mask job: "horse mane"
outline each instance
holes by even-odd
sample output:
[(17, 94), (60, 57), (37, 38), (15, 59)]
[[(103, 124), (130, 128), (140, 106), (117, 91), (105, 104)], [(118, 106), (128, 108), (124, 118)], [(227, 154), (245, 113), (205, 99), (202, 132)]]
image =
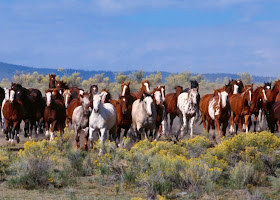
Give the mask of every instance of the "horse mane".
[(191, 85), (191, 89), (196, 88), (200, 87), (199, 86), (198, 82), (196, 80), (192, 80), (190, 81)]

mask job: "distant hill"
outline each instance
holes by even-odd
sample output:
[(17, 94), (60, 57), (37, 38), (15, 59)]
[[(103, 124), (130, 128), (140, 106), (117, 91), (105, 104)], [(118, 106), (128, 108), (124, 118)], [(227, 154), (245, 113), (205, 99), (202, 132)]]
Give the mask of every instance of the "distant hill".
[[(0, 62), (0, 81), (4, 78), (11, 80), (13, 76), (17, 73), (32, 73), (36, 71), (40, 74), (44, 74), (45, 75), (51, 73), (55, 73), (60, 76), (64, 75), (63, 74), (63, 73), (57, 71), (57, 69), (45, 68), (37, 68), (11, 64)], [(65, 69), (67, 75), (70, 75), (75, 72), (79, 72), (82, 79), (88, 79), (96, 74), (99, 74), (104, 73), (105, 77), (109, 77), (111, 81), (115, 81), (115, 74), (119, 72), (97, 70), (99, 71), (94, 70), (90, 70), (70, 69)], [(202, 74), (205, 79), (211, 81), (209, 82), (213, 82), (218, 79), (222, 81), (223, 81), (226, 76), (230, 79), (234, 79), (238, 78), (238, 74), (216, 73), (204, 73), (206, 74)], [(262, 82), (276, 79), (276, 77), (253, 76), (253, 78), (254, 82), (258, 83), (262, 83)], [(163, 79), (164, 81), (166, 77), (171, 75), (173, 73), (161, 71)], [(144, 72), (145, 76), (147, 76), (157, 72)], [(130, 74), (134, 71), (124, 71), (123, 74), (128, 75), (126, 74)], [(194, 74), (192, 75), (196, 75), (198, 74)]]

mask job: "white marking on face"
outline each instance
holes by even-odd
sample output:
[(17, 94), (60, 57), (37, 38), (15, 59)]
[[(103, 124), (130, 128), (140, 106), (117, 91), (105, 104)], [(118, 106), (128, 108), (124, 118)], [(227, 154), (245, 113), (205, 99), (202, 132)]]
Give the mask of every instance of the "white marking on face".
[(163, 101), (165, 101), (164, 88), (161, 88), (162, 98)]
[(266, 89), (270, 89), (270, 86), (266, 86)]
[(252, 99), (252, 93), (250, 89), (249, 91), (249, 100), (251, 103)]
[(149, 85), (148, 83), (144, 83), (144, 84), (146, 87), (147, 92), (150, 92)]
[(81, 90), (79, 91), (80, 95), (83, 95), (85, 93), (83, 92), (85, 91)]
[(128, 86), (124, 85), (122, 93), (122, 96), (125, 96), (125, 94), (127, 87)]
[(124, 103), (125, 101), (125, 99), (123, 98)]
[(67, 94), (66, 94), (65, 107), (66, 109), (68, 107), (68, 103), (69, 97), (71, 95)]
[(227, 101), (228, 93), (226, 91), (222, 91), (224, 92), (221, 92), (222, 106), (222, 108), (225, 108)]
[(98, 95), (94, 95), (93, 100), (93, 108), (94, 112), (98, 112), (101, 101), (103, 96), (102, 95), (102, 94)]
[(49, 92), (47, 93), (46, 94), (47, 103), (46, 101), (47, 105), (48, 106), (49, 106), (51, 101), (51, 94), (52, 96), (51, 92)]
[(10, 90), (10, 98), (9, 98), (11, 102), (13, 102), (15, 94), (15, 91), (14, 90)]
[(161, 102), (161, 92), (160, 91), (156, 91), (155, 93), (154, 91), (154, 95), (156, 102), (156, 103), (158, 106)]
[(234, 86), (234, 90), (233, 94), (238, 94), (238, 92), (239, 86), (235, 84)]
[(262, 90), (264, 97), (264, 101), (267, 101), (267, 97), (264, 89), (262, 89)]

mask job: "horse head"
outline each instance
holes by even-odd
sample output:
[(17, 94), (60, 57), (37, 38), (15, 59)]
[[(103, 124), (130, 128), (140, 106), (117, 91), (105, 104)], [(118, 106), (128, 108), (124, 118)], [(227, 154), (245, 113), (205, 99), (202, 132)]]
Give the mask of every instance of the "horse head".
[(183, 89), (183, 87), (181, 86), (175, 86), (175, 88), (174, 88), (176, 92), (176, 95), (178, 95), (182, 93)]
[(102, 106), (102, 101), (101, 103), (103, 95), (101, 94), (96, 94), (98, 95), (94, 95), (93, 98), (93, 111), (96, 113), (98, 113), (101, 106)]
[(264, 82), (264, 88), (265, 90), (270, 89), (271, 89), (272, 82)]
[(49, 106), (51, 105), (52, 99), (52, 89), (49, 89), (45, 91), (46, 95), (46, 105)]
[(143, 100), (142, 98), (144, 108), (149, 117), (153, 116), (152, 115), (152, 108), (153, 100), (152, 95), (147, 94), (142, 96)]
[(219, 96), (221, 100), (222, 109), (223, 108), (225, 108), (227, 103), (228, 94), (227, 89), (227, 87), (223, 86), (225, 87), (220, 88), (218, 94), (219, 92)]
[(155, 100), (156, 105), (159, 105), (163, 103), (165, 99), (164, 98), (162, 91), (160, 87), (156, 87), (158, 88), (154, 88), (153, 92), (152, 92), (154, 100)]
[(128, 109), (128, 100), (126, 96), (119, 96), (119, 101), (121, 108), (123, 114), (126, 114)]
[(101, 93), (100, 94), (102, 99), (101, 100), (102, 103), (109, 103), (109, 102), (111, 99), (111, 94), (110, 94), (108, 89), (102, 89)]
[(64, 102), (65, 106), (65, 108), (68, 108), (68, 106), (71, 100), (71, 93), (69, 89), (66, 89), (63, 93)]
[(145, 81), (142, 81), (141, 91), (144, 93), (150, 94), (151, 90), (150, 92), (150, 84), (148, 80), (143, 80)]
[(121, 88), (122, 94), (120, 95), (125, 96), (130, 94), (130, 85), (129, 87), (130, 83), (131, 82), (126, 82), (128, 83), (123, 82), (121, 85)]
[(90, 90), (90, 94), (93, 95), (97, 94), (98, 92), (98, 86), (96, 85), (91, 85)]
[(196, 105), (197, 103), (198, 90), (197, 86), (196, 88), (193, 88), (189, 89), (188, 93), (188, 97), (190, 101), (193, 105)]
[(253, 84), (249, 84), (251, 85), (245, 85), (244, 88), (244, 93), (243, 91), (245, 99), (248, 101), (248, 105), (251, 106), (252, 104), (252, 98), (253, 88)]
[(49, 88), (55, 88), (55, 84), (56, 80), (55, 81), (56, 74), (49, 74)]
[(89, 93), (88, 92), (84, 92), (83, 94), (82, 101), (82, 105), (84, 112), (88, 114), (90, 111), (90, 100)]
[(192, 80), (190, 81), (191, 85), (191, 89), (194, 88), (199, 88), (199, 85), (197, 81), (196, 80)]

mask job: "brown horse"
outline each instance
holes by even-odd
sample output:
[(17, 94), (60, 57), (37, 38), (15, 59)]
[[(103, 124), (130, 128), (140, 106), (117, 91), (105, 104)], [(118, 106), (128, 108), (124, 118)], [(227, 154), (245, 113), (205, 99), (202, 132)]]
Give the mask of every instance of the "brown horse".
[(63, 81), (56, 81), (55, 87), (59, 92), (60, 94), (64, 94), (63, 93), (65, 89), (69, 89), (68, 85)]
[(170, 93), (166, 94), (165, 98), (166, 106), (166, 111), (167, 115), (169, 114), (170, 121), (170, 125), (169, 128), (170, 132), (172, 131), (172, 127), (174, 119), (177, 116), (179, 116), (179, 112), (177, 106), (177, 104), (178, 96), (182, 93), (183, 89), (181, 86), (176, 86), (174, 89), (177, 91), (174, 93)]
[(15, 99), (15, 93), (16, 91), (11, 89), (7, 89), (8, 97), (9, 95), (9, 100), (6, 101), (3, 107), (3, 115), (5, 119), (5, 125), (4, 132), (6, 135), (6, 139), (13, 143), (15, 139), (18, 143), (19, 141), (19, 136), (20, 128), (20, 124), (22, 120), (24, 115), (24, 111), (23, 104), (20, 100)]
[(257, 121), (258, 123), (258, 130), (260, 130), (262, 122), (262, 121), (257, 119), (260, 119), (258, 118), (264, 116), (263, 113), (266, 112), (266, 106), (267, 98), (266, 96), (264, 87), (262, 87), (260, 86), (255, 89), (252, 94), (252, 104), (250, 107), (250, 113), (253, 114), (254, 114), (254, 132), (256, 132), (257, 128)]
[(56, 79), (55, 81), (56, 74), (49, 74), (49, 89), (55, 88), (56, 86)]
[(44, 117), (46, 132), (46, 134), (47, 138), (50, 134), (50, 140), (54, 140), (54, 132), (56, 131), (60, 131), (61, 136), (62, 135), (64, 131), (66, 116), (66, 111), (63, 100), (63, 96), (59, 93), (58, 89), (50, 89), (46, 91), (46, 98), (47, 98), (46, 102), (46, 106), (44, 112)]
[[(66, 110), (66, 125), (68, 128), (68, 124), (69, 122), (72, 123), (72, 116), (75, 108), (77, 108), (77, 107), (82, 105), (82, 101), (84, 94), (85, 93), (80, 93), (78, 96), (78, 98), (72, 99), (68, 105), (68, 106)], [(89, 95), (88, 93), (86, 94), (88, 97), (89, 99)], [(69, 91), (68, 91), (69, 93), (71, 92)], [(67, 91), (66, 89), (65, 91)]]
[[(215, 128), (214, 121), (214, 119), (213, 121), (209, 114), (208, 109), (209, 104), (210, 100), (211, 99), (216, 95), (218, 95), (218, 93), (217, 91), (212, 94), (207, 94), (203, 96), (200, 100), (199, 107), (201, 115), (201, 121), (203, 124), (204, 130), (207, 131), (208, 134), (210, 130), (210, 125), (214, 131)], [(207, 125), (207, 129), (206, 127)]]
[(225, 136), (229, 118), (229, 110), (230, 110), (228, 102), (228, 97), (227, 86), (225, 86), (221, 88), (214, 91), (214, 95), (209, 99), (208, 109), (208, 113), (210, 117), (209, 119), (210, 119), (215, 122), (216, 130), (216, 134), (213, 135), (213, 139), (216, 139), (219, 143), (221, 139), (221, 133), (223, 137), (224, 136)]
[(249, 118), (251, 115), (250, 111), (250, 107), (252, 104), (252, 100), (253, 84), (252, 84), (244, 87), (245, 91), (240, 94), (233, 94), (233, 95), (229, 97), (229, 101), (231, 109), (231, 123), (230, 132), (233, 133), (234, 133), (234, 125), (236, 125), (236, 134), (238, 130), (238, 126), (241, 130), (241, 126), (243, 123), (243, 129), (245, 129), (247, 133), (249, 130), (249, 125), (248, 127)]
[(275, 105), (279, 104), (276, 102), (280, 101), (280, 80), (279, 80), (277, 81), (276, 81), (272, 89), (268, 88), (265, 90), (267, 97), (267, 105), (266, 103), (267, 109), (267, 114), (266, 116), (268, 121), (269, 127), (269, 128), (273, 134), (274, 133), (276, 124), (278, 124), (278, 131), (280, 131), (280, 126), (279, 119), (278, 121), (276, 117), (275, 119), (275, 111), (277, 112), (277, 106)]
[(136, 99), (141, 99), (143, 95), (143, 94), (147, 93), (145, 94), (150, 94), (151, 92), (150, 88), (150, 84), (148, 80), (144, 80), (141, 82), (141, 86), (140, 91), (131, 93), (132, 96)]

